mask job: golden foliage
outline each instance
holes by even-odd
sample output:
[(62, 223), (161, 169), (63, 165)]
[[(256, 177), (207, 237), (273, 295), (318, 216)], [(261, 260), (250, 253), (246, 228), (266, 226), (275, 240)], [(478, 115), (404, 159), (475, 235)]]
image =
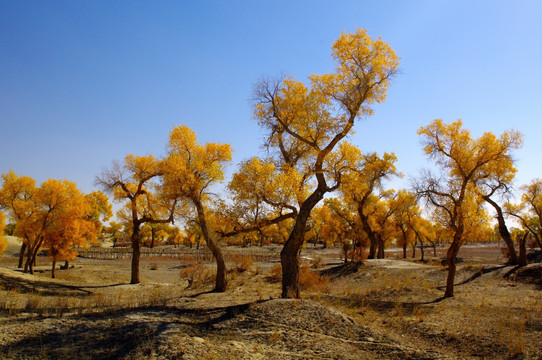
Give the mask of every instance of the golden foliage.
[(7, 241), (4, 239), (3, 238), (5, 226), (5, 216), (1, 211), (0, 214), (0, 254), (2, 254), (5, 250), (7, 247)]

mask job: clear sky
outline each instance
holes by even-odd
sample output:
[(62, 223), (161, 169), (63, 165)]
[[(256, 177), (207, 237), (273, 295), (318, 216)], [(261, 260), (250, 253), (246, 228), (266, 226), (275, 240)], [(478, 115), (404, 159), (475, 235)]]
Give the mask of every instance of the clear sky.
[(170, 129), (183, 123), (194, 130), (201, 142), (226, 142), (236, 149), (230, 172), (239, 161), (261, 153), (262, 133), (251, 116), (250, 98), (253, 84), (263, 76), (290, 74), (303, 81), (312, 73), (327, 73), (333, 70), (330, 47), (342, 31), (351, 32), (359, 27), (387, 41), (401, 58), (401, 73), (391, 84), (386, 102), (375, 107), (375, 116), (356, 124), (352, 141), (364, 151), (396, 152), (398, 169), (407, 175), (415, 175), (419, 169), (428, 166), (415, 130), (438, 117), (450, 122), (462, 117), (465, 126), (477, 137), (487, 130), (498, 134), (513, 127), (526, 135), (524, 147), (516, 152), (519, 186), (542, 174), (542, 2), (521, 0), (331, 1), (326, 0), (294, 1), (270, 0), (248, 1), (16, 1), (0, 0), (0, 174), (12, 169), (18, 174), (31, 176), (39, 182), (52, 178), (74, 180), (82, 191), (92, 192), (94, 177), (115, 159), (120, 160), (129, 153), (163, 155)]

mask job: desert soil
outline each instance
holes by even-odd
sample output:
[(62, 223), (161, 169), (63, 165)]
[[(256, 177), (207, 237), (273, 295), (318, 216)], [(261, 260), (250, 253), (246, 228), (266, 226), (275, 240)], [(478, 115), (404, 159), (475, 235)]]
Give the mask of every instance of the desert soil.
[(141, 265), (142, 284), (129, 285), (130, 260), (113, 260), (77, 259), (68, 270), (57, 270), (57, 279), (51, 279), (47, 258), (40, 258), (35, 275), (24, 274), (16, 268), (16, 251), (7, 251), (0, 259), (0, 358), (11, 359), (348, 359), (542, 359), (542, 267), (537, 263), (520, 270), (505, 265), (498, 250), (479, 256), (484, 251), (464, 252), (458, 271), (455, 297), (442, 300), (446, 270), (435, 257), (426, 262), (391, 258), (380, 260), (367, 260), (361, 265), (354, 264), (342, 265), (339, 249), (319, 250), (310, 248), (303, 253), (310, 276), (299, 300), (280, 299), (280, 284), (276, 277), (276, 262), (255, 263), (246, 271), (235, 271), (236, 264), (230, 262), (229, 287), (225, 294), (212, 293), (212, 265), (167, 258), (143, 258)]

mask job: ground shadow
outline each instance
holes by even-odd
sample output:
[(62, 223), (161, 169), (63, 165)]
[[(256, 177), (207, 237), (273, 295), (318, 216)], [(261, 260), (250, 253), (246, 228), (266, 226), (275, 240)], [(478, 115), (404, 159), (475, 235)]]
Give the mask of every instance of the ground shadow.
[[(499, 265), (501, 266), (496, 266), (482, 269), (473, 274), (472, 276), (458, 283), (455, 283), (454, 286), (461, 286), (469, 283), (475, 280), (485, 274), (500, 270), (506, 267), (508, 265)], [(444, 285), (442, 286), (438, 286), (437, 289), (442, 290), (443, 290), (447, 287)]]
[(31, 279), (27, 279), (19, 277), (13, 277), (2, 274), (0, 274), (0, 287), (6, 290), (13, 290), (20, 293), (39, 293), (40, 295), (51, 296), (56, 296), (85, 297), (93, 294), (91, 291), (85, 290), (81, 287), (69, 285), (65, 285), (51, 282)]

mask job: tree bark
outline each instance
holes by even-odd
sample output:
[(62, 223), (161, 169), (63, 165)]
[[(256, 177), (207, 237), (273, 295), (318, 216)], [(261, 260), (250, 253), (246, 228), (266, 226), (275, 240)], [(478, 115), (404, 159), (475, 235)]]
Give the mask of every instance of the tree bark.
[(56, 261), (56, 257), (53, 253), (52, 260), (52, 267), (51, 276), (54, 280), (55, 276)]
[(377, 246), (377, 259), (384, 259), (385, 257), (384, 246), (385, 248), (384, 240), (380, 237), (382, 236), (378, 236), (377, 239), (378, 239)]
[(132, 250), (131, 276), (130, 284), (140, 284), (140, 274), (139, 269), (141, 249), (140, 232), (139, 224), (133, 224), (133, 231), (131, 236)]
[(521, 266), (525, 266), (527, 265), (526, 248), (526, 239), (528, 235), (527, 231), (523, 236), (519, 238), (519, 254), (518, 265)]
[(401, 230), (403, 242), (403, 247), (402, 245), (403, 251), (403, 259), (406, 259), (407, 255), (407, 238), (404, 230), (401, 225)]
[(323, 197), (325, 192), (323, 189), (325, 185), (319, 184), (315, 191), (306, 199), (301, 206), (292, 231), (281, 252), (282, 278), (282, 292), (281, 296), (284, 298), (299, 298), (299, 283), (298, 285), (300, 263), (299, 258), (299, 253), (303, 244), (307, 221), (313, 208)]
[(446, 288), (444, 298), (453, 297), (454, 289), (454, 282), (456, 270), (456, 259), (460, 246), (459, 242), (454, 236), (454, 240), (450, 246), (447, 252), (447, 258), (448, 272), (446, 284)]
[(21, 246), (20, 252), (19, 255), (18, 268), (23, 268), (23, 265), (25, 252), (27, 248), (27, 243), (25, 242), (23, 242)]
[(506, 225), (501, 207), (488, 196), (483, 196), (484, 200), (493, 206), (497, 213), (498, 227), (499, 233), (506, 245), (508, 250), (508, 257), (510, 265), (518, 265), (518, 258), (515, 250), (514, 243), (508, 230)]
[(370, 245), (369, 250), (368, 259), (375, 259), (378, 243), (378, 241), (376, 235), (369, 224), (368, 217), (363, 214), (363, 209), (360, 207), (358, 207), (358, 216), (359, 216), (364, 230), (368, 236), (370, 241)]
[(204, 211), (203, 205), (199, 199), (193, 199), (193, 202), (196, 207), (197, 211), (199, 224), (201, 229), (208, 248), (212, 253), (215, 259), (217, 267), (217, 270), (215, 282), (215, 292), (225, 292), (227, 288), (226, 268), (224, 258), (220, 247), (211, 237), (208, 228)]

